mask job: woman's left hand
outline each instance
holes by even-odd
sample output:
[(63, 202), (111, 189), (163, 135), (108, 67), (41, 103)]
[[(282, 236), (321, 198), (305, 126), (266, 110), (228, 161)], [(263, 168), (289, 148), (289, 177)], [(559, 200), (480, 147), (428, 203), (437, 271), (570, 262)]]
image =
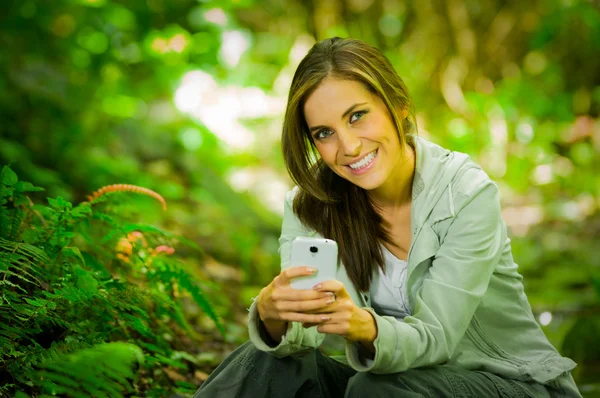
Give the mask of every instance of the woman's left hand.
[[(317, 330), (322, 333), (329, 334), (337, 334), (352, 342), (359, 342), (364, 344), (368, 348), (374, 351), (373, 342), (377, 336), (377, 328), (375, 320), (369, 312), (359, 307), (355, 304), (342, 283), (336, 280), (328, 280), (317, 285), (312, 289), (323, 292), (333, 292), (336, 300), (332, 303), (312, 312), (327, 315), (329, 319), (323, 321), (317, 325)], [(314, 324), (303, 324), (304, 327), (314, 326)]]

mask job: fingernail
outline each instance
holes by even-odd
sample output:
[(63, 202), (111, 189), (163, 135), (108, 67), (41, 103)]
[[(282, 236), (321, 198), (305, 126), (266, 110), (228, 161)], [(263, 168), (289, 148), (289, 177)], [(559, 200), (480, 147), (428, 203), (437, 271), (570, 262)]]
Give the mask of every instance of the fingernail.
[(326, 292), (325, 295), (329, 297), (333, 297), (334, 295), (334, 293), (332, 292)]
[(323, 321), (326, 321), (330, 319), (328, 316), (325, 315), (321, 317), (322, 322)]
[(330, 298), (326, 300), (326, 304), (330, 305), (331, 304), (336, 300), (332, 297), (333, 298)]
[(320, 290), (322, 287), (322, 285), (320, 284), (318, 284), (314, 286), (313, 289), (316, 290)]
[(307, 268), (306, 270), (307, 272), (312, 274), (313, 273), (317, 272), (317, 269), (315, 268)]

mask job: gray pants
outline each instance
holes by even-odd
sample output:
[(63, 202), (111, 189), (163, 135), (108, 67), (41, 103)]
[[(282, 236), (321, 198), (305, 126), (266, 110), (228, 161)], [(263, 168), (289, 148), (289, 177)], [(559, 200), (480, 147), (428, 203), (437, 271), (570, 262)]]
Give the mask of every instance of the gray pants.
[(202, 385), (193, 398), (232, 398), (241, 397), (254, 398), (271, 397), (275, 398), (310, 397), (344, 397), (389, 398), (393, 397), (422, 398), (426, 397), (469, 398), (526, 398), (549, 397), (549, 393), (543, 385), (506, 379), (488, 372), (465, 370), (459, 367), (444, 365), (413, 369), (401, 373), (382, 375), (359, 372), (324, 355), (320, 351), (315, 350), (301, 357), (276, 358), (269, 354), (256, 349), (252, 343), (246, 342), (227, 357)]

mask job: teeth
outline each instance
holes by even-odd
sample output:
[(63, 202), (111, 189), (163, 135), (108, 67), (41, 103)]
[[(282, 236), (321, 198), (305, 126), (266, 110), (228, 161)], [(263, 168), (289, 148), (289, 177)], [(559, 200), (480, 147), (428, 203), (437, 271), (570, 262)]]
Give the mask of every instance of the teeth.
[(367, 165), (375, 158), (376, 154), (376, 150), (374, 150), (362, 159), (359, 161), (348, 166), (355, 170), (356, 170), (361, 168)]

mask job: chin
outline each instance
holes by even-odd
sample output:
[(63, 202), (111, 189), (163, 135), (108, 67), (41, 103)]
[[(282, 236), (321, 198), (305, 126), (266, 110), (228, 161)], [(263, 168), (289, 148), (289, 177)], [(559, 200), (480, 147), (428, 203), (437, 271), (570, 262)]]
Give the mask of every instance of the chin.
[(374, 183), (362, 183), (360, 184), (354, 184), (356, 185), (363, 189), (367, 191), (371, 191), (376, 189), (380, 187), (381, 185), (382, 184)]
[(355, 185), (365, 190), (370, 191), (378, 188), (382, 185), (383, 181), (377, 176), (364, 176), (367, 178), (357, 179), (356, 177), (350, 178), (345, 178), (350, 182)]
[(335, 168), (330, 167), (334, 172), (336, 174), (340, 177), (356, 186), (368, 191), (376, 189), (380, 187), (383, 183), (383, 181), (379, 175), (375, 175), (378, 173), (373, 173), (374, 175), (365, 175), (362, 177), (358, 177), (348, 173), (346, 170), (342, 169), (342, 170)]

